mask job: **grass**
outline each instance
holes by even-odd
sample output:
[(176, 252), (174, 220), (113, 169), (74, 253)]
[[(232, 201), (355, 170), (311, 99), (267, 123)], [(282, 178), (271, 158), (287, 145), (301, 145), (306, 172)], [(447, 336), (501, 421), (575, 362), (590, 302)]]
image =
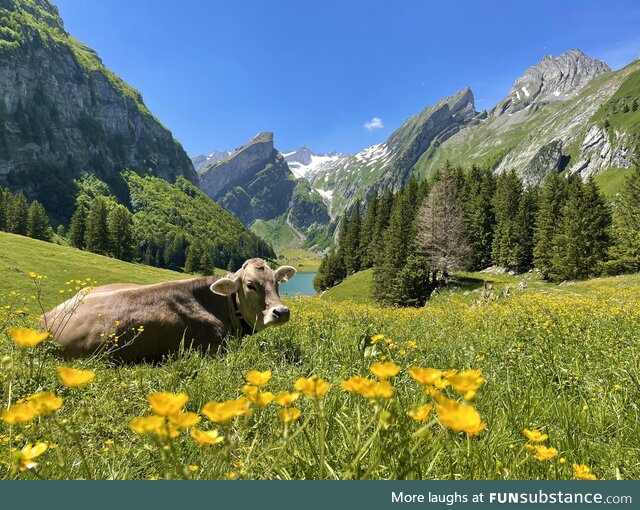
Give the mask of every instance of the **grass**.
[(609, 168), (599, 173), (595, 176), (595, 180), (603, 193), (608, 199), (613, 199), (625, 186), (627, 176), (631, 175), (634, 169), (628, 168)]
[(363, 304), (373, 304), (374, 301), (371, 295), (371, 285), (373, 274), (373, 269), (368, 269), (352, 275), (337, 285), (326, 291), (321, 297), (328, 301), (338, 302), (343, 301), (350, 301)]
[(314, 272), (318, 270), (322, 257), (320, 254), (315, 253), (302, 249), (296, 248), (280, 249), (278, 260), (279, 263), (285, 265), (290, 265), (294, 267), (300, 272)]
[[(0, 294), (7, 289), (23, 292), (31, 288), (32, 283), (28, 277), (29, 271), (48, 276), (48, 284), (54, 288), (63, 288), (67, 280), (91, 278), (98, 281), (98, 285), (123, 282), (142, 284), (157, 283), (163, 281), (184, 279), (192, 276), (190, 275), (139, 264), (134, 264), (68, 247), (7, 233), (0, 232)], [(43, 296), (45, 307), (51, 307), (59, 302), (59, 295), (50, 294)]]
[[(228, 343), (225, 354), (209, 356), (187, 350), (161, 364), (114, 365), (105, 359), (77, 360), (70, 366), (95, 371), (95, 380), (80, 388), (63, 387), (56, 372), (61, 362), (50, 339), (34, 349), (18, 348), (9, 335), (9, 327), (34, 325), (21, 300), (57, 299), (60, 278), (101, 278), (106, 260), (90, 255), (79, 266), (77, 252), (53, 246), (45, 256), (30, 254), (23, 245), (11, 264), (50, 275), (47, 279), (34, 279), (22, 273), (0, 281), (0, 377), (3, 381), (0, 404), (3, 409), (38, 391), (52, 391), (65, 400), (60, 409), (22, 425), (0, 424), (0, 478), (112, 478), (121, 479), (172, 478), (365, 479), (564, 479), (573, 477), (572, 463), (588, 465), (598, 478), (640, 479), (640, 360), (637, 355), (640, 323), (640, 274), (552, 286), (531, 277), (525, 290), (514, 289), (521, 277), (472, 273), (458, 275), (459, 291), (440, 294), (423, 309), (391, 309), (360, 303), (313, 298), (290, 299), (291, 323)], [(301, 410), (300, 419), (285, 426), (279, 417), (279, 405), (252, 406), (254, 412), (223, 424), (211, 422), (200, 410), (208, 402), (235, 399), (242, 394), (245, 374), (252, 369), (272, 371), (272, 378), (260, 392), (292, 391), (296, 380), (317, 374), (331, 385), (319, 400), (301, 396), (290, 405)], [(453, 388), (421, 387), (408, 372), (410, 366), (481, 370), (484, 381), (462, 409), (478, 411), (485, 428), (478, 434), (455, 433), (442, 408), (419, 423), (406, 414), (420, 404), (433, 404), (439, 393), (458, 403), (462, 399)], [(216, 429), (224, 438), (220, 444), (201, 449), (184, 430), (172, 439), (151, 434), (138, 435), (128, 427), (131, 419), (152, 414), (146, 396), (161, 390), (190, 395), (184, 410), (200, 414), (200, 430)], [(372, 377), (368, 367), (374, 362), (393, 360), (402, 370), (389, 380), (395, 389), (394, 397), (369, 399), (342, 389), (341, 382), (353, 376)], [(537, 460), (526, 446), (525, 428), (541, 430), (550, 437), (541, 444), (558, 449), (551, 460)], [(32, 469), (20, 470), (19, 449), (34, 441), (49, 445)], [(477, 292), (485, 277), (491, 278), (496, 299), (481, 300)], [(4, 264), (7, 240), (19, 248), (14, 237), (1, 237)], [(139, 266), (127, 265), (131, 273), (125, 280), (133, 281)], [(513, 289), (509, 298), (498, 292), (507, 285)], [(370, 338), (378, 333), (386, 338), (373, 343)], [(443, 387), (446, 377), (435, 382)]]

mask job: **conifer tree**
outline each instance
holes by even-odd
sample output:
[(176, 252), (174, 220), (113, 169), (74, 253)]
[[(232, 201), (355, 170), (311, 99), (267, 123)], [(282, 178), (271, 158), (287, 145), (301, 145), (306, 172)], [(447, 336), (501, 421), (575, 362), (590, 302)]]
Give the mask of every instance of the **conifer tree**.
[(372, 267), (374, 263), (374, 248), (373, 243), (377, 218), (379, 202), (378, 193), (374, 190), (368, 200), (366, 213), (362, 222), (362, 226), (359, 245), (360, 245), (361, 262), (361, 269), (366, 269)]
[(7, 219), (8, 231), (15, 234), (23, 235), (27, 235), (28, 231), (28, 214), (29, 206), (26, 197), (21, 193), (12, 197), (8, 203), (7, 208)]
[(108, 215), (108, 228), (110, 241), (111, 251), (114, 257), (122, 260), (129, 261), (133, 260), (134, 244), (133, 222), (131, 213), (122, 205), (116, 205)]
[(108, 213), (105, 200), (101, 197), (97, 197), (91, 202), (91, 206), (87, 217), (85, 235), (85, 246), (88, 251), (99, 254), (108, 255), (110, 246), (109, 245)]
[(491, 265), (491, 259), (493, 236), (495, 221), (492, 202), (495, 191), (495, 178), (490, 169), (481, 169), (474, 164), (466, 176), (465, 189), (465, 221), (468, 241), (471, 248), (470, 267), (474, 270), (483, 269)]
[(533, 238), (536, 217), (538, 209), (539, 191), (537, 187), (533, 187), (523, 191), (521, 195), (516, 216), (516, 232), (515, 245), (513, 251), (514, 260), (513, 265), (514, 269), (519, 272), (525, 272), (533, 267), (533, 249), (534, 245)]
[(567, 199), (567, 180), (559, 174), (555, 172), (550, 175), (541, 191), (539, 208), (536, 218), (533, 236), (534, 247), (533, 252), (533, 265), (541, 272), (544, 277), (548, 277), (552, 270), (552, 260), (554, 248), (554, 240), (558, 233), (564, 205)]
[(186, 253), (186, 258), (184, 268), (184, 272), (193, 274), (198, 272), (200, 268), (199, 266), (200, 262), (201, 252), (200, 247), (196, 242), (192, 242), (188, 247)]
[(85, 249), (86, 221), (88, 213), (84, 206), (79, 206), (74, 213), (71, 219), (69, 230), (69, 241), (70, 245), (79, 249)]
[(27, 235), (32, 238), (47, 241), (51, 241), (52, 230), (45, 210), (42, 204), (35, 199), (31, 204), (28, 211), (28, 222)]
[(205, 246), (202, 251), (199, 262), (199, 267), (201, 274), (206, 276), (213, 275), (215, 271), (215, 267), (212, 255), (210, 250), (208, 246)]
[(447, 277), (450, 271), (454, 270), (465, 269), (468, 265), (471, 250), (467, 241), (463, 205), (460, 196), (458, 176), (450, 169), (444, 169), (433, 183), (429, 193), (420, 207), (417, 220), (417, 233), (418, 251), (427, 261), (431, 271), (436, 271), (443, 277)]
[(373, 234), (369, 249), (369, 254), (373, 265), (380, 265), (384, 256), (384, 233), (387, 229), (393, 208), (394, 201), (397, 197), (388, 189), (379, 199), (377, 215), (374, 227)]
[(493, 202), (496, 223), (495, 225), (492, 249), (492, 259), (495, 264), (511, 269), (516, 269), (517, 263), (518, 224), (516, 218), (523, 189), (522, 181), (513, 170), (498, 176), (496, 184), (496, 190)]
[(361, 258), (360, 251), (360, 233), (362, 226), (360, 207), (360, 202), (356, 201), (350, 213), (348, 222), (346, 228), (345, 237), (340, 242), (340, 246), (342, 250), (346, 272), (346, 276), (350, 275), (359, 271)]
[(7, 204), (9, 196), (9, 192), (0, 187), (0, 231), (7, 231)]
[(625, 184), (616, 201), (613, 213), (612, 244), (609, 252), (610, 260), (607, 264), (607, 271), (614, 274), (640, 272), (640, 152), (634, 162), (634, 168), (632, 172), (627, 178)]

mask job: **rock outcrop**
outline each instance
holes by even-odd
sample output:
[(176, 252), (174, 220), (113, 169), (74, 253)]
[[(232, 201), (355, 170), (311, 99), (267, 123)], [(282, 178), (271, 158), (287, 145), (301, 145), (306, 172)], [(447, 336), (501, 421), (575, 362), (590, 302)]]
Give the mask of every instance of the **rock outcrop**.
[(1, 0), (0, 8), (3, 29), (0, 33), (0, 185), (22, 190), (30, 197), (41, 200), (53, 218), (64, 222), (73, 213), (75, 188), (72, 179), (91, 173), (110, 184), (116, 193), (123, 189), (120, 171), (126, 168), (160, 177), (171, 182), (180, 174), (195, 184), (197, 175), (187, 155), (172, 135), (147, 109), (139, 93), (106, 68), (95, 52), (71, 37), (65, 30), (56, 7), (47, 0)]

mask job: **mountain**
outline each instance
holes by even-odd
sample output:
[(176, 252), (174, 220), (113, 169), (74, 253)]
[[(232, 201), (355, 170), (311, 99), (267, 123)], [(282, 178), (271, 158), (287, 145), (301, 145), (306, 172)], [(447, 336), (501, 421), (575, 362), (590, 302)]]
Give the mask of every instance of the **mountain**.
[(530, 184), (542, 182), (553, 170), (580, 174), (583, 178), (603, 172), (629, 167), (632, 148), (638, 143), (640, 130), (640, 59), (615, 72), (603, 62), (592, 59), (579, 50), (572, 50), (555, 57), (547, 55), (516, 79), (508, 95), (489, 111), (476, 112), (472, 90), (466, 88), (426, 108), (419, 114), (409, 119), (384, 142), (352, 155), (339, 156), (315, 166), (300, 163), (304, 175), (320, 193), (331, 199), (331, 215), (336, 217), (355, 200), (367, 194), (373, 189), (398, 189), (412, 174), (423, 178), (447, 160), (467, 167), (475, 163), (502, 172), (514, 169)]
[(231, 155), (231, 152), (226, 150), (222, 151), (215, 150), (208, 155), (200, 155), (190, 158), (193, 164), (196, 171), (198, 171), (213, 163), (220, 161)]
[(323, 167), (332, 165), (343, 157), (335, 151), (328, 154), (314, 154), (305, 144), (295, 151), (283, 153), (283, 155), (288, 164), (291, 171), (298, 177), (304, 177), (308, 175), (312, 175), (318, 173)]
[(267, 233), (272, 226), (279, 231), (290, 229), (295, 232), (289, 232), (288, 237), (298, 239), (302, 243), (308, 234), (329, 223), (330, 219), (327, 208), (320, 193), (312, 189), (308, 181), (298, 178), (291, 170), (285, 158), (274, 146), (273, 133), (265, 132), (257, 135), (246, 144), (222, 160), (210, 163), (199, 171), (199, 185), (201, 190), (226, 209), (236, 214), (245, 225), (252, 225), (256, 220), (260, 222), (259, 233), (270, 240), (274, 239)]
[(73, 211), (75, 190), (74, 179), (91, 173), (107, 183), (123, 198), (127, 191), (119, 172), (126, 168), (174, 182), (179, 175), (196, 184), (197, 175), (189, 158), (170, 132), (147, 109), (140, 94), (104, 66), (97, 54), (68, 34), (55, 6), (47, 0), (0, 0), (0, 185), (19, 190), (43, 203), (54, 220), (67, 221)]

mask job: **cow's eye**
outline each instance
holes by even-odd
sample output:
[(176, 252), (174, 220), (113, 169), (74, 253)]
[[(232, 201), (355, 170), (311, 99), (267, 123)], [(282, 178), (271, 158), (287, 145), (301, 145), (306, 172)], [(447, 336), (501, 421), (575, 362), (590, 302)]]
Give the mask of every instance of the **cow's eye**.
[(248, 289), (253, 290), (255, 291), (256, 289), (255, 285), (252, 283), (248, 283), (247, 286)]

